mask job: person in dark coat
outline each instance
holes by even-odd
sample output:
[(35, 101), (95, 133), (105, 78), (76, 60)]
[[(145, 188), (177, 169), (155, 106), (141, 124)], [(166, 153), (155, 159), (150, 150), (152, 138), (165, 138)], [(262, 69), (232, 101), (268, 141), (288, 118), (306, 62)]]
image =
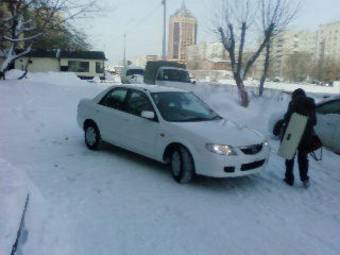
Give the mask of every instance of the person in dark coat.
[[(303, 135), (298, 148), (297, 153), (299, 168), (300, 178), (306, 188), (310, 185), (308, 173), (309, 166), (307, 149), (311, 144), (314, 133), (314, 127), (317, 123), (316, 115), (315, 110), (315, 103), (313, 98), (307, 97), (303, 89), (298, 89), (293, 92), (291, 101), (289, 104), (288, 109), (284, 117), (285, 128), (287, 127), (291, 117), (293, 113), (297, 113), (308, 117), (308, 121)], [(291, 160), (286, 160), (286, 171), (284, 180), (288, 185), (292, 186), (294, 183), (294, 175), (293, 173), (295, 157)]]

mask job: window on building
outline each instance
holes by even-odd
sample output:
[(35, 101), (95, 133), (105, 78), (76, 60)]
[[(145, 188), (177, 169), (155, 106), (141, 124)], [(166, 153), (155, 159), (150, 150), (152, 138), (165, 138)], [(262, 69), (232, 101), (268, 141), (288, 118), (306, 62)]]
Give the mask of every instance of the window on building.
[(104, 73), (104, 63), (102, 62), (96, 62), (96, 73)]
[(180, 41), (180, 25), (179, 23), (175, 23), (174, 28), (174, 32), (173, 41), (174, 39), (173, 45), (174, 49), (173, 50), (173, 57), (174, 59), (178, 59), (179, 55)]
[(85, 61), (69, 61), (68, 64), (68, 71), (73, 72), (79, 72), (77, 73), (85, 72), (89, 72), (89, 62)]

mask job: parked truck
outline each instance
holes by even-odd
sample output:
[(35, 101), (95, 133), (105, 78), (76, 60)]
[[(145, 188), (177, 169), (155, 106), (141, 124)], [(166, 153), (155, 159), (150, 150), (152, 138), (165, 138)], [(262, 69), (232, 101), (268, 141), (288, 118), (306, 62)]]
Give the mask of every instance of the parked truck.
[(121, 76), (121, 80), (123, 84), (138, 84), (143, 83), (144, 71), (144, 69), (140, 67), (134, 66), (126, 66), (122, 71)]
[(144, 83), (152, 85), (156, 85), (174, 87), (186, 89), (190, 89), (195, 85), (195, 81), (191, 79), (188, 71), (187, 70), (185, 65), (180, 63), (165, 61), (149, 61), (146, 66), (144, 77)]

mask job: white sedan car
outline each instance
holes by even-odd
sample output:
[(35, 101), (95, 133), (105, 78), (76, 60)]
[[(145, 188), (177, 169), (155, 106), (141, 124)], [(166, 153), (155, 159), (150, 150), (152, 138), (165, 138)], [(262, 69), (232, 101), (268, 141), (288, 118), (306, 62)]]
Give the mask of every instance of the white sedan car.
[(151, 85), (126, 85), (112, 87), (104, 91), (93, 99), (82, 99), (78, 106), (78, 123), (85, 133), (85, 142), (89, 149), (93, 150), (98, 149), (99, 145), (103, 141), (142, 155), (171, 166), (172, 175), (178, 183), (189, 183), (195, 174), (216, 177), (231, 177), (242, 176), (257, 173), (264, 169), (268, 160), (270, 149), (265, 137), (256, 131), (241, 127), (230, 121), (222, 118), (197, 97), (193, 93), (174, 88)]

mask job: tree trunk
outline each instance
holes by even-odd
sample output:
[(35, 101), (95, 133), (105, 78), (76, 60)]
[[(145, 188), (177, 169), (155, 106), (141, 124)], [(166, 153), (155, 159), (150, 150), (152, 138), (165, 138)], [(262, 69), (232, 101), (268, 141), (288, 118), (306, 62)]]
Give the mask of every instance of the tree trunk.
[(24, 72), (18, 79), (19, 80), (21, 80), (25, 78), (26, 80), (28, 72), (28, 67), (30, 63), (31, 59), (32, 58), (29, 58), (26, 63), (25, 65)]
[(27, 78), (27, 74), (28, 72), (27, 67), (24, 71), (24, 72), (19, 78), (18, 76), (18, 80), (21, 80), (25, 78), (26, 79)]
[(245, 88), (243, 81), (240, 77), (236, 77), (235, 79), (238, 89), (239, 96), (240, 100), (241, 106), (246, 107), (250, 106), (249, 105), (249, 98), (248, 93)]
[(265, 60), (264, 65), (264, 69), (260, 80), (259, 89), (259, 96), (263, 96), (264, 89), (264, 85), (267, 77), (270, 63), (270, 52), (271, 44), (269, 40), (266, 45)]

